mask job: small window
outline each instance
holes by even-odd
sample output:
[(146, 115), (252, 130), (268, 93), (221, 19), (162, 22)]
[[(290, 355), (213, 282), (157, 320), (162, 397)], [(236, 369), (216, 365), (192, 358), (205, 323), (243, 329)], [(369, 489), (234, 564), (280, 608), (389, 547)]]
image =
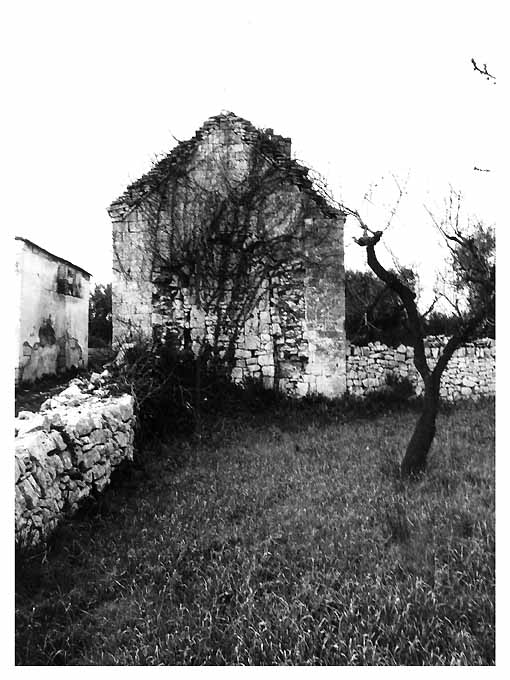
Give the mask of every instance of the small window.
[(81, 297), (81, 286), (82, 288), (81, 274), (72, 268), (64, 264), (59, 264), (57, 275), (57, 293), (77, 297)]

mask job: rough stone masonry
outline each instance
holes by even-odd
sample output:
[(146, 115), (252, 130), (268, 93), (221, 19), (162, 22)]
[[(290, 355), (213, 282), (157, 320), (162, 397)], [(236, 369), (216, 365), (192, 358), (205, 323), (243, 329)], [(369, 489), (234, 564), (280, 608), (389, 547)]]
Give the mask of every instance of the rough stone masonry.
[(104, 379), (98, 374), (92, 374), (91, 383), (77, 378), (57, 396), (47, 400), (38, 413), (21, 411), (15, 421), (15, 534), (17, 542), (25, 545), (35, 544), (48, 536), (62, 518), (73, 514), (83, 499), (95, 492), (102, 492), (109, 482), (112, 471), (123, 461), (132, 459), (135, 417), (133, 413), (133, 396), (111, 397), (102, 386)]
[(333, 397), (345, 392), (345, 306), (343, 248), (344, 214), (332, 206), (304, 167), (291, 158), (290, 140), (274, 134), (272, 130), (258, 130), (249, 122), (228, 112), (208, 119), (192, 139), (179, 143), (177, 147), (108, 208), (113, 224), (113, 340), (116, 345), (142, 338), (191, 350), (196, 356), (202, 353), (222, 364), (236, 383), (251, 378), (293, 396), (320, 394)]
[[(415, 394), (420, 395), (423, 390), (423, 383), (414, 365), (413, 357), (414, 353), (413, 348), (401, 345), (395, 349), (379, 343), (372, 343), (365, 347), (350, 346), (347, 358), (347, 388), (350, 393), (359, 396), (364, 396), (371, 392), (383, 390), (387, 387), (387, 378), (408, 379), (413, 387)], [(448, 402), (460, 399), (477, 399), (484, 396), (493, 396), (495, 392), (495, 360), (496, 348), (494, 339), (486, 338), (476, 340), (456, 350), (441, 378), (440, 397)], [(425, 355), (430, 367), (434, 366), (440, 352), (448, 340), (445, 336), (431, 336), (425, 340)]]

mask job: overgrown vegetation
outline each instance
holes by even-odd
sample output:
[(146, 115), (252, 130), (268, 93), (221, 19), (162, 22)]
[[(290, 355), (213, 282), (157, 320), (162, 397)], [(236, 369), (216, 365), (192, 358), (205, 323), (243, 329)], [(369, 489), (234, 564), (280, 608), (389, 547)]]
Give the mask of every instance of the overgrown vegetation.
[[(121, 362), (109, 366), (113, 378), (111, 389), (120, 393), (130, 393), (134, 396), (137, 416), (136, 449), (138, 462), (143, 461), (145, 454), (156, 443), (176, 435), (202, 435), (203, 420), (253, 411), (277, 409), (279, 413), (294, 413), (297, 407), (293, 400), (275, 389), (265, 390), (260, 379), (245, 380), (241, 386), (230, 381), (224, 367), (214, 362), (214, 358), (202, 352), (197, 357), (191, 352), (172, 345), (153, 344), (145, 341), (139, 341), (125, 351)], [(319, 396), (310, 396), (303, 400), (299, 407), (300, 412), (309, 408), (330, 413), (334, 411), (338, 417), (369, 416), (421, 403), (419, 399), (415, 398), (413, 385), (408, 379), (389, 375), (385, 388), (368, 394), (363, 398), (346, 395), (341, 399), (327, 400)]]
[(19, 665), (219, 665), (228, 664), (275, 665), (493, 665), (494, 661), (494, 401), (458, 405), (442, 412), (427, 475), (415, 482), (400, 482), (398, 454), (409, 438), (415, 416), (407, 409), (385, 413), (373, 406), (374, 417), (356, 418), (356, 408), (316, 399), (296, 404), (275, 400), (266, 408), (261, 393), (258, 410), (240, 407), (226, 417), (204, 415), (201, 437), (170, 441), (155, 450), (134, 484), (125, 478), (103, 495), (99, 506), (59, 530), (47, 550), (17, 557), (16, 660)]
[[(437, 229), (443, 237), (448, 250), (448, 262), (443, 277), (443, 290), (436, 292), (448, 302), (459, 321), (458, 329), (441, 349), (433, 365), (428, 364), (425, 353), (426, 332), (423, 314), (419, 311), (415, 291), (401, 272), (396, 273), (382, 264), (379, 258), (379, 246), (385, 230), (389, 227), (396, 206), (384, 230), (374, 230), (364, 222), (358, 211), (343, 206), (344, 212), (356, 220), (363, 234), (354, 241), (365, 250), (367, 264), (377, 277), (399, 297), (406, 314), (407, 327), (412, 338), (414, 364), (423, 382), (423, 407), (401, 463), (401, 474), (413, 477), (421, 475), (426, 469), (428, 456), (436, 431), (436, 420), (439, 406), (441, 377), (456, 350), (475, 337), (477, 332), (495, 326), (495, 235), (494, 226), (466, 218), (462, 210), (462, 194), (451, 189), (449, 198), (446, 202), (444, 216), (439, 220), (429, 213)], [(397, 182), (399, 193), (398, 201), (402, 198), (404, 191)]]
[[(398, 296), (385, 283), (381, 281), (371, 272), (354, 271), (346, 270), (345, 275), (345, 307), (346, 311), (345, 324), (346, 337), (352, 344), (363, 345), (378, 341), (389, 346), (410, 345), (412, 341), (406, 322), (405, 310)], [(417, 279), (414, 273), (408, 269), (403, 269), (402, 274), (409, 286), (414, 290), (417, 286)]]
[(102, 284), (96, 284), (94, 289), (89, 298), (89, 346), (95, 348), (111, 347), (112, 339), (112, 283), (106, 285)]
[[(412, 335), (408, 327), (405, 309), (398, 295), (370, 271), (356, 271), (346, 270), (345, 275), (346, 314), (345, 323), (346, 336), (350, 343), (357, 345), (366, 345), (372, 342), (380, 342), (386, 345), (395, 347), (401, 344), (409, 346), (413, 344)], [(461, 327), (461, 321), (458, 316), (439, 311), (431, 311), (422, 321), (425, 335), (443, 335), (449, 337), (459, 332)], [(472, 338), (495, 337), (495, 324), (486, 323), (473, 331)], [(399, 273), (415, 293), (420, 284), (415, 273), (410, 269), (402, 268)]]

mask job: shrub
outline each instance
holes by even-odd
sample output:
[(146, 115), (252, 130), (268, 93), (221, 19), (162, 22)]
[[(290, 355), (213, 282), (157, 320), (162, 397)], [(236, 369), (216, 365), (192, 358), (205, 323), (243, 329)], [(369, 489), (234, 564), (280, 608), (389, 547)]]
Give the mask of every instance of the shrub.
[(173, 432), (189, 432), (193, 430), (194, 422), (194, 408), (192, 388), (195, 382), (196, 361), (187, 354), (169, 346), (156, 347), (141, 341), (126, 350), (122, 363), (113, 370), (114, 381), (119, 392), (130, 392), (134, 397), (137, 416), (137, 445), (143, 444), (157, 437), (165, 436), (171, 427)]
[(385, 392), (393, 401), (406, 401), (415, 396), (415, 389), (411, 380), (407, 377), (403, 377), (390, 373), (386, 374), (386, 384), (387, 388)]
[[(93, 347), (101, 347), (111, 345), (112, 337), (112, 283), (106, 285), (100, 284), (96, 284), (95, 289), (91, 292), (89, 302), (89, 345)], [(105, 344), (92, 344), (101, 342)]]

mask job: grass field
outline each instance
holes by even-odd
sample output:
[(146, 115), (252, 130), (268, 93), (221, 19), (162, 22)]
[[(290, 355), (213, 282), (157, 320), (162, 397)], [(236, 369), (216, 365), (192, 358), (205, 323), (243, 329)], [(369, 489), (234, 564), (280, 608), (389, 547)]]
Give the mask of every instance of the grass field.
[(241, 415), (212, 423), (200, 441), (173, 441), (148, 459), (143, 477), (108, 490), (96, 512), (85, 514), (61, 528), (47, 552), (18, 556), (16, 570), (16, 663), (35, 665), (278, 665), (490, 665), (494, 664), (494, 402), (460, 406), (441, 414), (428, 473), (420, 482), (401, 484), (397, 474), (399, 458), (417, 415), (410, 410), (362, 418), (345, 418), (337, 408), (317, 405), (282, 414), (275, 410), (251, 418)]

